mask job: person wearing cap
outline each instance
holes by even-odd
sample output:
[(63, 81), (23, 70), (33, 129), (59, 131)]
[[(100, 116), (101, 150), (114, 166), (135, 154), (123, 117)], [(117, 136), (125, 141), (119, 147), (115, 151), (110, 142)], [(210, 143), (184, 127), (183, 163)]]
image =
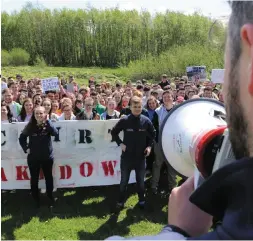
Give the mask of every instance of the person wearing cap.
[(170, 81), (169, 81), (167, 76), (168, 75), (164, 74), (162, 76), (161, 82), (158, 84), (160, 85), (163, 90), (165, 86), (170, 85)]

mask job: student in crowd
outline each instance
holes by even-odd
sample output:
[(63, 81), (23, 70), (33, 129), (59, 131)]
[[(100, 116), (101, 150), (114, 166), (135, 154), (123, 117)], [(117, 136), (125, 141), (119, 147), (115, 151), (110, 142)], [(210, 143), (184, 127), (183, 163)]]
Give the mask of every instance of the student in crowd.
[(22, 106), (16, 102), (14, 100), (13, 102), (13, 97), (12, 93), (10, 89), (4, 89), (2, 92), (3, 98), (5, 102), (9, 107), (11, 112), (12, 112), (13, 117), (16, 118), (20, 115), (20, 113)]
[(67, 104), (62, 106), (62, 111), (63, 113), (58, 118), (59, 121), (66, 120), (75, 120), (76, 118), (77, 117), (73, 114), (72, 105), (69, 105)]
[(3, 101), (1, 104), (1, 123), (8, 123), (17, 122), (18, 120), (14, 118), (12, 114), (8, 105)]
[[(126, 106), (128, 107), (123, 108), (120, 113), (120, 117), (123, 115), (127, 115), (131, 114), (131, 110), (130, 106)], [(143, 94), (139, 91), (135, 91), (133, 94), (133, 96), (136, 96), (142, 99), (143, 98)], [(148, 117), (148, 111), (144, 108), (142, 108), (142, 112), (141, 114), (147, 117)], [(129, 104), (131, 102), (131, 98), (130, 100)]]
[(76, 119), (79, 120), (100, 120), (100, 116), (96, 111), (94, 108), (93, 110), (94, 102), (93, 98), (89, 97), (88, 96), (85, 100), (84, 105), (84, 110), (82, 111), (78, 114)]
[(32, 97), (34, 108), (37, 107), (41, 106), (42, 104), (42, 98), (40, 94), (36, 94)]
[(56, 115), (56, 114), (52, 112), (52, 104), (51, 99), (47, 98), (45, 98), (42, 103), (42, 105), (45, 109), (47, 116), (47, 118), (53, 121), (57, 121), (58, 119), (58, 115)]
[[(153, 120), (153, 116), (154, 118), (155, 111), (159, 106), (158, 102), (154, 96), (150, 96), (147, 100), (147, 103), (146, 108), (148, 112), (149, 118), (152, 123)], [(150, 155), (146, 158), (146, 175), (149, 175), (152, 171), (152, 169), (155, 158), (154, 148), (152, 148), (151, 151)]]
[(33, 106), (32, 99), (28, 98), (26, 98), (23, 103), (20, 114), (17, 119), (18, 119), (19, 122), (29, 122), (33, 113)]
[(119, 113), (120, 112), (122, 108), (121, 107), (121, 93), (119, 92), (114, 92), (112, 96), (115, 100), (116, 102), (116, 106), (115, 111), (116, 109)]
[(74, 109), (74, 115), (78, 115), (83, 109), (83, 101), (82, 100), (78, 100), (78, 98), (75, 102)]
[[(126, 200), (126, 192), (129, 179), (131, 171), (135, 170), (136, 175), (136, 179), (138, 191), (139, 203), (140, 208), (143, 208), (145, 204), (145, 190), (144, 186), (145, 170), (145, 158), (150, 154), (154, 139), (155, 139), (155, 130), (150, 120), (146, 117), (142, 115), (142, 99), (136, 96), (134, 96), (131, 100), (130, 106), (131, 110), (131, 114), (120, 119), (112, 130), (111, 132), (112, 138), (122, 149), (121, 162), (120, 166), (121, 172), (120, 191), (120, 195), (117, 206), (119, 208), (123, 207)], [(124, 137), (123, 141), (120, 139), (119, 134), (122, 130), (124, 133)]]
[[(116, 109), (118, 111), (121, 113), (123, 110), (124, 109), (128, 107), (129, 106), (130, 98), (130, 97), (125, 95), (123, 96), (122, 96), (121, 100)], [(119, 92), (121, 96), (121, 94), (119, 91), (118, 94)]]
[[(52, 125), (50, 120), (47, 120), (47, 114), (44, 107), (40, 106), (41, 107), (36, 107), (30, 121), (29, 122), (20, 135), (19, 142), (24, 152), (28, 154), (27, 159), (28, 164), (31, 177), (31, 191), (37, 208), (40, 206), (40, 201), (38, 185), (40, 170), (41, 168), (45, 177), (46, 185), (46, 189), (47, 195), (50, 201), (50, 205), (54, 205), (53, 190), (53, 180), (52, 171), (54, 158), (53, 154), (53, 150), (51, 136), (56, 136), (58, 133), (57, 129)], [(27, 139), (29, 136), (29, 143), (27, 143)]]
[(17, 98), (16, 102), (22, 106), (24, 102), (24, 101), (27, 97), (23, 92), (22, 94), (20, 93)]
[(59, 102), (57, 100), (53, 100), (55, 101), (52, 101), (52, 113), (57, 114), (55, 115), (60, 116), (62, 113), (60, 109), (59, 108)]
[(17, 83), (13, 82), (9, 85), (9, 89), (11, 90), (13, 98), (13, 101), (16, 101), (19, 94), (19, 87)]
[(91, 98), (92, 98), (94, 103), (94, 107), (97, 113), (100, 115), (105, 112), (105, 108), (104, 106), (100, 104), (100, 97), (97, 92), (93, 92), (92, 94), (91, 92)]
[[(156, 130), (156, 140), (154, 146), (155, 156), (155, 160), (153, 164), (151, 185), (152, 191), (155, 195), (157, 193), (159, 180), (160, 180), (160, 176), (161, 168), (164, 162), (164, 158), (162, 156), (158, 145), (159, 141), (159, 130), (164, 120), (174, 106), (173, 103), (173, 94), (170, 89), (166, 91), (164, 91), (162, 96), (163, 104), (155, 110), (155, 113), (152, 121), (154, 126)], [(176, 185), (176, 176), (174, 172), (167, 162), (165, 162), (167, 166), (168, 184), (168, 190), (171, 191)]]
[(101, 115), (101, 120), (117, 119), (119, 119), (120, 114), (119, 112), (115, 110), (116, 106), (116, 101), (113, 99), (109, 99), (107, 104), (107, 108), (105, 112)]

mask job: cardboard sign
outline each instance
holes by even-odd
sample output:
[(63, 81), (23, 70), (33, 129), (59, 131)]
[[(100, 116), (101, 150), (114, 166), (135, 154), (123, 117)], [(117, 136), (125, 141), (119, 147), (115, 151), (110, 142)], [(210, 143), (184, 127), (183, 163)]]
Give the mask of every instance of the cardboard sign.
[(57, 77), (49, 77), (51, 78), (43, 79), (42, 78), (41, 84), (42, 82), (42, 87), (43, 93), (46, 93), (44, 92), (52, 90), (55, 91), (59, 91), (59, 81)]
[(196, 82), (206, 80), (206, 66), (190, 66), (186, 67), (186, 69), (187, 75), (189, 80), (192, 81)]
[(214, 83), (223, 83), (224, 81), (224, 79), (225, 69), (213, 69), (212, 72), (211, 77), (211, 81)]
[(1, 82), (1, 91), (7, 88), (8, 88), (7, 83), (3, 82)]

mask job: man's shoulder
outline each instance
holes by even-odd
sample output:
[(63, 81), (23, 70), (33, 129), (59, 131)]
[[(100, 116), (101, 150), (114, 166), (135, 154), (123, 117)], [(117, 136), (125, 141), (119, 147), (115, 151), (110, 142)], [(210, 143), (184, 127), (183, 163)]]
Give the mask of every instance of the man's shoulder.
[(162, 105), (157, 108), (155, 110), (156, 113), (159, 113), (159, 110), (160, 112), (163, 107), (163, 105)]
[(151, 123), (150, 119), (146, 116), (142, 114), (141, 115), (141, 119), (146, 122), (150, 122)]

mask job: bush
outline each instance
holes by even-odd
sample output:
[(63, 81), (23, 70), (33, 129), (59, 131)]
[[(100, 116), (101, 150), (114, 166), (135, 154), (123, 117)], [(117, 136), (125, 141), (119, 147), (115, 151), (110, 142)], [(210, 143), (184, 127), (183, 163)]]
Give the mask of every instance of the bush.
[(202, 46), (190, 44), (189, 45), (179, 46), (173, 46), (170, 50), (163, 53), (159, 57), (149, 56), (144, 59), (131, 62), (128, 67), (122, 68), (122, 72), (126, 73), (130, 79), (134, 80), (143, 79), (148, 79), (159, 80), (162, 74), (166, 74), (171, 77), (185, 75), (187, 66), (202, 65), (206, 66), (208, 72), (215, 68), (223, 68), (223, 51), (219, 49), (212, 46)]
[(20, 48), (15, 48), (10, 51), (11, 61), (11, 63), (10, 64), (14, 66), (21, 66), (28, 65), (28, 62), (30, 58), (30, 55), (24, 50)]
[(11, 62), (11, 56), (8, 51), (4, 50), (2, 50), (1, 53), (1, 62), (2, 66), (9, 66)]
[(35, 66), (42, 67), (42, 68), (47, 66), (47, 65), (43, 57), (37, 57), (35, 62)]

